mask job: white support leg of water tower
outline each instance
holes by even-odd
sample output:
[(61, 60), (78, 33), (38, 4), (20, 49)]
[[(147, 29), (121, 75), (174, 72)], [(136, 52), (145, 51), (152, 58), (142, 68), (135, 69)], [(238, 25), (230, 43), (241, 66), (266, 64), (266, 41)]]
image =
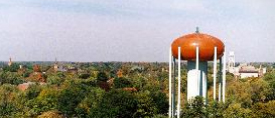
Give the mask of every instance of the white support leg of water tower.
[(196, 67), (197, 79), (196, 77), (197, 81), (197, 93), (199, 96), (200, 90), (200, 77), (199, 64), (199, 48), (197, 45), (196, 50)]
[(196, 47), (196, 60), (194, 61), (188, 61), (187, 64), (188, 68), (187, 66), (188, 73), (187, 71), (187, 97), (188, 101), (194, 99), (195, 97), (200, 95), (200, 78), (199, 61), (199, 47)]
[(175, 84), (176, 80), (175, 82), (176, 74), (176, 60), (173, 56), (172, 61), (172, 72), (173, 70), (172, 75), (172, 118), (174, 118), (176, 112), (175, 99), (176, 96), (175, 95), (176, 90), (175, 89)]
[(180, 108), (181, 110), (180, 104), (181, 98), (180, 100), (181, 92), (181, 47), (178, 47), (178, 98), (177, 113), (177, 118), (180, 118)]
[(218, 75), (220, 76), (218, 76), (219, 82), (218, 80), (219, 86), (218, 86), (219, 88), (218, 93), (219, 91), (218, 100), (220, 102), (221, 102), (222, 90), (222, 77), (221, 79), (222, 75), (221, 76), (222, 72), (221, 74), (222, 70), (222, 58), (220, 58), (219, 61), (219, 71)]
[(222, 74), (223, 81), (222, 79), (223, 83), (223, 91), (222, 89), (223, 93), (222, 91), (223, 95), (223, 98), (222, 96), (223, 102), (224, 104), (225, 102), (225, 95), (226, 81), (226, 46), (224, 49), (224, 54), (223, 59), (224, 57), (223, 62), (223, 73), (222, 71), (223, 75)]
[(169, 53), (169, 118), (171, 118), (172, 106), (171, 107), (172, 101), (172, 97), (171, 99), (172, 91), (172, 50), (170, 46)]
[(213, 98), (215, 102), (216, 99), (216, 82), (217, 68), (217, 47), (214, 47), (214, 60), (213, 65), (214, 63), (213, 68)]
[(205, 99), (204, 103), (207, 104), (207, 73), (202, 72), (204, 73), (200, 76), (204, 76), (202, 78), (202, 95), (204, 99), (205, 97)]

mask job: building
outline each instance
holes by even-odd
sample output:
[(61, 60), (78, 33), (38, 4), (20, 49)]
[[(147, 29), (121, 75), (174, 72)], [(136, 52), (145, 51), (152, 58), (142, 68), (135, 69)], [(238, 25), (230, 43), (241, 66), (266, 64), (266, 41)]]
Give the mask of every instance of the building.
[(11, 66), (12, 64), (12, 60), (13, 59), (9, 58), (8, 66)]
[(234, 74), (235, 77), (238, 77), (242, 79), (250, 77), (262, 77), (266, 72), (266, 68), (262, 68), (262, 66), (259, 67), (261, 68), (257, 68), (251, 65), (245, 64), (247, 63), (243, 63), (241, 64), (237, 67), (227, 67), (233, 69), (230, 71), (229, 69), (228, 72)]
[(262, 77), (266, 72), (266, 68), (262, 68), (262, 66), (259, 67), (261, 68), (255, 68), (254, 66), (246, 64), (247, 63), (243, 63), (236, 67), (235, 62), (235, 54), (232, 50), (231, 52), (230, 50), (228, 58), (227, 71), (230, 73), (234, 74), (235, 78), (240, 78), (244, 79), (242, 78), (255, 77)]
[(254, 66), (248, 65), (242, 65), (244, 66), (240, 66), (239, 69), (239, 74), (240, 78), (257, 77), (259, 77), (259, 73), (258, 68), (257, 70)]
[(56, 57), (55, 62), (53, 66), (54, 70), (54, 72), (68, 72), (66, 71), (69, 69), (65, 68), (64, 64), (58, 62)]
[(228, 61), (228, 68), (227, 68), (230, 73), (235, 73), (236, 72), (235, 67), (235, 53), (232, 51), (229, 52)]

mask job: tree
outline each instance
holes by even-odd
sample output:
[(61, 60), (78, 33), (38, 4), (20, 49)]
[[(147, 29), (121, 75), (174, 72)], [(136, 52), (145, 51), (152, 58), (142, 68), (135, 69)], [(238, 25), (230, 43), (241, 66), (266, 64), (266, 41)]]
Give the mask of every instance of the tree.
[(141, 118), (148, 117), (153, 117), (155, 113), (156, 115), (158, 110), (157, 105), (154, 100), (150, 95), (151, 94), (150, 91), (146, 90), (148, 91), (144, 91), (142, 92), (136, 93), (137, 105), (137, 109), (133, 116), (138, 118), (139, 117), (143, 117)]
[(13, 63), (12, 65), (8, 66), (4, 66), (3, 69), (5, 71), (13, 72), (17, 72), (17, 71), (19, 68), (19, 64), (17, 63)]
[(11, 115), (16, 113), (19, 109), (16, 102), (14, 102), (17, 97), (18, 97), (16, 93), (18, 92), (18, 89), (13, 85), (12, 85), (5, 84), (0, 86), (0, 116), (6, 117), (11, 116)]
[(271, 90), (271, 93), (270, 91), (267, 97), (267, 101), (274, 100), (275, 100), (275, 71), (274, 70), (270, 72), (265, 74), (263, 78), (265, 78), (263, 79), (269, 83), (269, 86)]
[(56, 110), (58, 107), (58, 97), (60, 93), (61, 92), (57, 89), (49, 87), (50, 88), (45, 88), (41, 90), (41, 91), (37, 97), (28, 101), (27, 105), (30, 109), (30, 114), (31, 116), (35, 116), (39, 115), (43, 112), (49, 111), (52, 110)]
[(100, 103), (103, 98), (103, 96), (105, 93), (105, 91), (97, 87), (93, 87), (90, 91), (91, 92), (88, 92), (84, 99), (79, 103), (76, 109), (77, 115), (78, 113), (77, 117), (88, 117), (89, 112), (94, 109), (98, 108), (97, 107)]
[(250, 118), (252, 114), (252, 111), (250, 109), (242, 108), (241, 105), (242, 104), (236, 103), (234, 104), (229, 105), (229, 106), (223, 113), (223, 117), (228, 118)]
[(84, 98), (89, 91), (90, 87), (85, 85), (86, 84), (82, 84), (77, 81), (70, 81), (69, 86), (68, 86), (61, 91), (60, 94), (57, 99), (58, 99), (57, 104), (57, 109), (66, 115), (73, 116), (75, 116), (77, 112), (76, 113), (75, 109), (77, 106)]
[(275, 100), (271, 101), (268, 101), (270, 102), (264, 103), (260, 102), (255, 104), (255, 105), (252, 106), (253, 116), (256, 118), (270, 118), (275, 116), (274, 105), (275, 107)]
[(230, 103), (226, 102), (228, 103), (220, 103), (216, 101), (212, 101), (214, 102), (210, 102), (207, 106), (207, 113), (209, 118), (219, 118), (223, 117), (223, 111), (227, 108)]
[(105, 82), (109, 79), (108, 78), (106, 73), (101, 71), (101, 72), (98, 73), (97, 78), (100, 82), (101, 81)]
[(130, 81), (128, 81), (130, 80), (122, 77), (118, 77), (120, 78), (115, 78), (114, 81), (114, 88), (119, 88), (132, 87), (132, 85)]
[(168, 99), (166, 95), (166, 94), (159, 90), (155, 91), (150, 91), (150, 97), (153, 98), (154, 104), (156, 104), (157, 111), (156, 114), (164, 114), (168, 113), (168, 109), (169, 105)]
[(79, 78), (84, 79), (88, 79), (91, 75), (87, 73), (83, 73), (79, 75)]
[(205, 104), (204, 105), (204, 101), (202, 97), (198, 96), (196, 97), (195, 98), (195, 99), (191, 101), (188, 102), (190, 103), (187, 103), (183, 109), (183, 113), (182, 117), (184, 118), (188, 117), (186, 118), (206, 118), (208, 116)]
[(99, 102), (98, 106), (94, 109), (90, 109), (89, 117), (108, 118), (128, 118), (133, 117), (133, 116), (137, 109), (137, 103), (138, 103), (133, 93), (119, 89), (117, 90), (114, 89), (108, 92), (107, 92), (103, 95), (103, 99)]
[(16, 73), (6, 71), (2, 71), (1, 73), (0, 71), (0, 84), (11, 84), (16, 85), (24, 83), (24, 81), (20, 75)]

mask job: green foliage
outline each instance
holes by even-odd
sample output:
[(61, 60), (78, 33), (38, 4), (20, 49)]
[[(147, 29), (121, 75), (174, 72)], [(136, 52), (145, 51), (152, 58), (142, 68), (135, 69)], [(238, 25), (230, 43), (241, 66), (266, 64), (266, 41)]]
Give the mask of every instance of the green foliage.
[(71, 116), (75, 115), (76, 113), (75, 109), (78, 104), (82, 101), (85, 96), (89, 91), (90, 87), (85, 85), (86, 84), (81, 84), (81, 82), (77, 81), (70, 81), (69, 84), (69, 86), (65, 86), (67, 87), (61, 90), (60, 94), (57, 99), (58, 99), (57, 103), (57, 107), (59, 111), (68, 115)]
[(252, 114), (252, 111), (250, 109), (242, 108), (241, 105), (242, 104), (237, 103), (229, 105), (229, 107), (222, 113), (224, 114), (223, 117), (228, 118), (250, 118)]
[(275, 100), (275, 70), (274, 70), (270, 72), (265, 74), (263, 78), (265, 78), (263, 79), (269, 83), (269, 86), (271, 90), (268, 95), (267, 98), (268, 101), (273, 100)]
[(59, 86), (63, 81), (64, 83), (65, 79), (61, 78), (58, 76), (51, 76), (47, 78), (47, 83), (53, 85), (58, 85)]
[(136, 98), (138, 102), (138, 107), (134, 115), (134, 117), (152, 117), (156, 115), (157, 114), (163, 114), (163, 115), (167, 114), (168, 110), (168, 103), (166, 95), (160, 91), (154, 91), (144, 90), (146, 91), (141, 91), (137, 93), (136, 94)]
[(33, 84), (35, 85), (30, 85), (28, 89), (23, 93), (25, 93), (25, 97), (29, 100), (36, 98), (40, 93), (42, 89), (42, 87), (37, 84)]
[(166, 114), (168, 112), (169, 102), (168, 104), (168, 99), (166, 95), (166, 94), (159, 90), (155, 91), (151, 91), (150, 93), (150, 96), (153, 100), (156, 105), (157, 111), (156, 113), (159, 114)]
[(60, 72), (58, 72), (56, 76), (62, 79), (64, 79), (66, 77), (64, 73)]
[(31, 72), (32, 71), (26, 71), (23, 73), (23, 77), (26, 78), (30, 76)]
[(33, 117), (34, 116), (41, 114), (43, 112), (50, 111), (48, 110), (53, 110), (57, 109), (58, 97), (60, 93), (61, 92), (56, 89), (52, 88), (46, 88), (42, 90), (36, 98), (29, 101), (28, 101), (27, 105), (30, 109), (30, 113)]
[(156, 114), (151, 118), (167, 118), (167, 116), (166, 115)]
[(106, 82), (108, 79), (107, 74), (104, 72), (99, 72), (97, 76), (98, 81), (102, 81)]
[(270, 101), (266, 103), (256, 103), (256, 104), (252, 106), (253, 116), (256, 118), (270, 118), (275, 116), (275, 110), (274, 112), (275, 104), (275, 100), (271, 101)]
[(3, 70), (6, 71), (13, 72), (17, 72), (19, 68), (19, 64), (15, 63), (14, 62), (11, 66), (7, 66), (3, 67)]
[[(79, 73), (57, 72), (52, 71), (49, 65), (45, 64), (41, 66), (44, 71), (48, 71), (43, 75), (47, 76), (47, 83), (38, 83), (30, 85), (28, 89), (24, 90), (18, 90), (17, 85), (26, 81), (32, 73), (32, 67), (33, 63), (26, 63), (26, 68), (17, 72), (16, 66), (11, 66), (12, 69), (4, 68), (0, 73), (0, 82), (4, 85), (0, 85), (0, 117), (12, 117), (16, 118), (27, 117), (80, 117), (117, 118), (145, 117), (162, 118), (167, 117), (168, 109), (168, 75), (167, 71), (168, 67), (167, 63), (130, 63), (113, 62), (111, 63), (74, 63), (68, 65), (79, 67), (81, 71)], [(207, 106), (201, 97), (197, 97), (192, 101), (182, 106), (182, 117), (197, 118), (215, 118), (230, 117), (243, 118), (250, 117), (255, 118), (268, 117), (275, 117), (274, 109), (275, 103), (275, 70), (266, 73), (263, 78), (250, 78), (239, 80), (234, 78), (233, 74), (227, 74), (227, 83), (226, 94), (227, 102), (223, 104), (210, 100)], [(183, 75), (182, 88), (183, 99), (185, 99), (187, 78)], [(118, 70), (122, 70), (123, 74), (123, 78), (115, 78), (112, 84), (112, 79), (107, 82), (108, 78), (115, 77)], [(124, 87), (135, 87), (139, 91), (127, 91)], [(211, 88), (213, 83), (210, 71), (209, 74), (209, 88)], [(108, 87), (109, 92), (101, 89), (102, 86)], [(186, 71), (184, 69), (181, 74), (186, 75)], [(208, 89), (211, 96), (212, 89)], [(114, 87), (109, 88), (110, 84)]]
[(267, 97), (271, 91), (272, 91), (267, 82), (261, 79), (259, 79), (255, 81), (252, 80), (250, 83), (250, 91), (249, 91), (251, 94), (251, 99), (253, 103), (259, 102), (263, 102), (266, 101)]
[(117, 78), (115, 78), (114, 81), (114, 86), (115, 88), (119, 88), (132, 87), (132, 84), (131, 83), (128, 79), (121, 77)]
[(257, 78), (247, 78), (246, 80), (238, 81), (231, 82), (227, 87), (227, 96), (229, 96), (229, 100), (230, 99), (238, 103), (241, 103), (242, 107), (248, 108), (255, 103), (260, 102), (264, 102), (268, 100), (269, 99), (267, 99), (271, 91), (272, 91), (267, 82), (261, 79)]
[(143, 88), (146, 84), (147, 83), (145, 79), (141, 77), (133, 77), (131, 81), (131, 82), (133, 86), (134, 87), (139, 89), (143, 89)]
[(137, 105), (138, 103), (136, 99), (134, 94), (130, 92), (117, 89), (119, 90), (112, 90), (103, 95), (103, 98), (98, 105), (99, 106), (95, 109), (90, 109), (89, 117), (106, 118), (128, 118), (133, 117), (134, 114), (137, 108)]
[(193, 118), (206, 118), (208, 114), (207, 115), (206, 104), (205, 106), (204, 101), (202, 97), (198, 96), (196, 97), (195, 98), (195, 99), (186, 104), (182, 112), (183, 112), (183, 113), (182, 117)]
[(17, 73), (3, 71), (1, 72), (0, 73), (0, 84), (11, 84), (16, 85), (24, 83), (24, 81), (21, 76)]
[(95, 87), (96, 88), (92, 88), (85, 97), (78, 105), (76, 109), (75, 109), (78, 115), (76, 116), (81, 117), (88, 117), (89, 114), (91, 110), (97, 109), (98, 106), (101, 100), (103, 99), (103, 95), (105, 94), (105, 91), (99, 88)]
[(143, 117), (141, 118), (148, 117), (153, 117), (155, 113), (156, 115), (157, 113), (157, 105), (154, 101), (154, 99), (149, 95), (152, 94), (148, 91), (142, 91), (144, 92), (140, 92), (136, 94), (137, 103), (137, 107), (138, 107), (135, 113), (134, 112), (134, 117)]
[(18, 106), (17, 102), (14, 102), (15, 98), (16, 100), (17, 94), (15, 94), (18, 90), (18, 89), (14, 87), (16, 86), (5, 84), (1, 86), (0, 87), (0, 116), (10, 116), (15, 113), (16, 113), (18, 109), (17, 104)]
[(221, 118), (223, 117), (223, 113), (226, 108), (228, 108), (229, 104), (231, 104), (230, 102), (222, 103), (216, 102), (218, 101), (212, 101), (214, 102), (210, 102), (207, 106), (207, 113), (209, 118)]
[(88, 79), (91, 75), (87, 73), (82, 73), (84, 74), (80, 74), (79, 77), (79, 78), (84, 79)]
[(271, 72), (265, 74), (263, 78), (264, 80), (269, 81), (274, 81), (275, 79), (275, 71), (271, 71)]

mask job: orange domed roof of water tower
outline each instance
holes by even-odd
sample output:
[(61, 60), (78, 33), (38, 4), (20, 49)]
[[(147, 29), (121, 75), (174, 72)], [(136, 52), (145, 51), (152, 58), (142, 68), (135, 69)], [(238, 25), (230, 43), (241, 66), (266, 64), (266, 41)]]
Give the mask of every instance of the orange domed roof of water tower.
[(213, 60), (214, 56), (214, 47), (217, 47), (217, 59), (218, 59), (223, 56), (224, 48), (224, 43), (219, 39), (213, 36), (207, 34), (199, 33), (198, 28), (197, 29), (196, 33), (185, 35), (174, 40), (172, 44), (172, 53), (173, 57), (178, 58), (178, 47), (181, 47), (181, 60), (195, 61), (196, 59), (196, 48), (198, 45), (199, 49), (199, 60), (202, 61), (209, 61)]

